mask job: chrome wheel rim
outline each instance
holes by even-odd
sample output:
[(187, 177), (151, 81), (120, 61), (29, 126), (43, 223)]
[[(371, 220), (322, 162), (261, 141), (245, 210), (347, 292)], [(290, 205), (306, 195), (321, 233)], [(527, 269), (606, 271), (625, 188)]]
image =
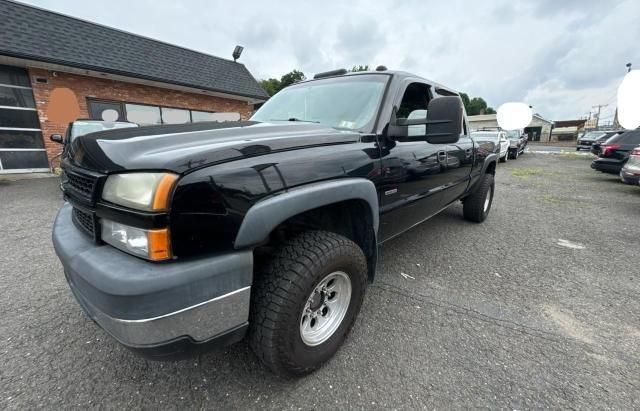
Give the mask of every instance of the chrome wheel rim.
[(331, 273), (319, 282), (308, 298), (303, 309), (300, 319), (300, 334), (303, 342), (308, 346), (316, 346), (321, 344), (327, 340), (334, 334), (341, 324), (348, 310), (352, 292), (351, 282), (349, 276), (345, 273), (341, 271), (336, 271)]
[(483, 211), (486, 213), (488, 210), (490, 204), (492, 192), (492, 188), (490, 186), (489, 189), (487, 192), (487, 193), (484, 204)]

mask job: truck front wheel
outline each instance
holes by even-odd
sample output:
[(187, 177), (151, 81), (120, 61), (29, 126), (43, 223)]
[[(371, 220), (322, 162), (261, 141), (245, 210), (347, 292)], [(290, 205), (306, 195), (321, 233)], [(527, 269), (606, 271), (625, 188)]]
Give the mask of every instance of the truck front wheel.
[(476, 184), (480, 184), (475, 191), (469, 196), (464, 199), (463, 208), (463, 214), (465, 219), (479, 223), (484, 221), (488, 215), (492, 205), (494, 190), (494, 175), (487, 173), (481, 178), (483, 179)]
[(345, 339), (353, 324), (362, 304), (367, 280), (367, 268), (365, 256), (358, 245), (346, 238), (335, 233), (320, 231), (307, 231), (289, 239), (278, 249), (265, 267), (258, 272), (254, 281), (250, 321), (251, 325), (249, 340), (253, 351), (272, 371), (283, 376), (302, 375), (312, 372), (333, 356)]

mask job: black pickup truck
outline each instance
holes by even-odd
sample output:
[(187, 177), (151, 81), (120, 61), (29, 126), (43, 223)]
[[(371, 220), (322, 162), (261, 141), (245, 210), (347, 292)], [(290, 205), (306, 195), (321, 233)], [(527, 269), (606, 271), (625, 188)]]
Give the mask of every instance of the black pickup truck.
[(492, 204), (497, 156), (493, 147), (486, 147), (471, 140), (465, 113), (457, 92), (409, 73), (389, 71), (350, 73), (336, 70), (288, 87), (270, 99), (249, 121), (140, 127), (93, 133), (75, 139), (62, 165), (66, 178), (62, 186), (66, 200), (54, 223), (53, 242), (73, 294), (90, 318), (126, 347), (156, 359), (169, 358), (198, 349), (233, 343), (247, 336), (254, 352), (272, 371), (284, 375), (299, 375), (313, 371), (334, 354), (346, 337), (360, 309), (367, 283), (374, 280), (379, 245), (428, 219), (458, 200), (462, 200), (464, 218), (477, 223), (486, 219)]

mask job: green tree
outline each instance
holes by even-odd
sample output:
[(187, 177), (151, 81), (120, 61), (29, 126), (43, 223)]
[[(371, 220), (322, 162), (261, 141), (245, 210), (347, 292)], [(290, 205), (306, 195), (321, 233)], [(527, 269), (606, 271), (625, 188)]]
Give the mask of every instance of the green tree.
[(463, 104), (467, 113), (467, 115), (471, 115), (469, 113), (470, 105), (470, 101), (469, 96), (465, 93), (460, 93), (460, 96), (463, 102)]
[(282, 89), (296, 82), (301, 81), (306, 79), (306, 78), (303, 72), (296, 70), (292, 70), (292, 71), (283, 75), (279, 80), (275, 78), (264, 79), (259, 82), (262, 87), (267, 93), (270, 96), (272, 96)]
[(483, 98), (479, 97), (475, 97), (471, 98), (465, 93), (460, 93), (460, 96), (463, 102), (467, 115), (495, 114), (496, 112), (492, 107), (488, 106), (486, 102)]
[(273, 78), (268, 79), (262, 80), (261, 79), (260, 84), (265, 91), (266, 91), (269, 96), (272, 96), (278, 92), (281, 88), (281, 84), (280, 80)]
[(280, 84), (280, 89), (284, 88), (299, 81), (305, 80), (306, 78), (303, 72), (294, 69), (294, 70), (290, 72), (285, 74), (281, 77)]

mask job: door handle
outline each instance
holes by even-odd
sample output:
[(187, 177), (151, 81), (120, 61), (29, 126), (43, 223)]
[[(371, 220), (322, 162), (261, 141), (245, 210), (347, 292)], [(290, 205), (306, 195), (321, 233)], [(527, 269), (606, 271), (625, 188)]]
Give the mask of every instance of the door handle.
[(445, 151), (440, 151), (436, 154), (438, 155), (438, 160), (441, 162), (445, 162), (446, 164), (447, 156), (447, 155)]

